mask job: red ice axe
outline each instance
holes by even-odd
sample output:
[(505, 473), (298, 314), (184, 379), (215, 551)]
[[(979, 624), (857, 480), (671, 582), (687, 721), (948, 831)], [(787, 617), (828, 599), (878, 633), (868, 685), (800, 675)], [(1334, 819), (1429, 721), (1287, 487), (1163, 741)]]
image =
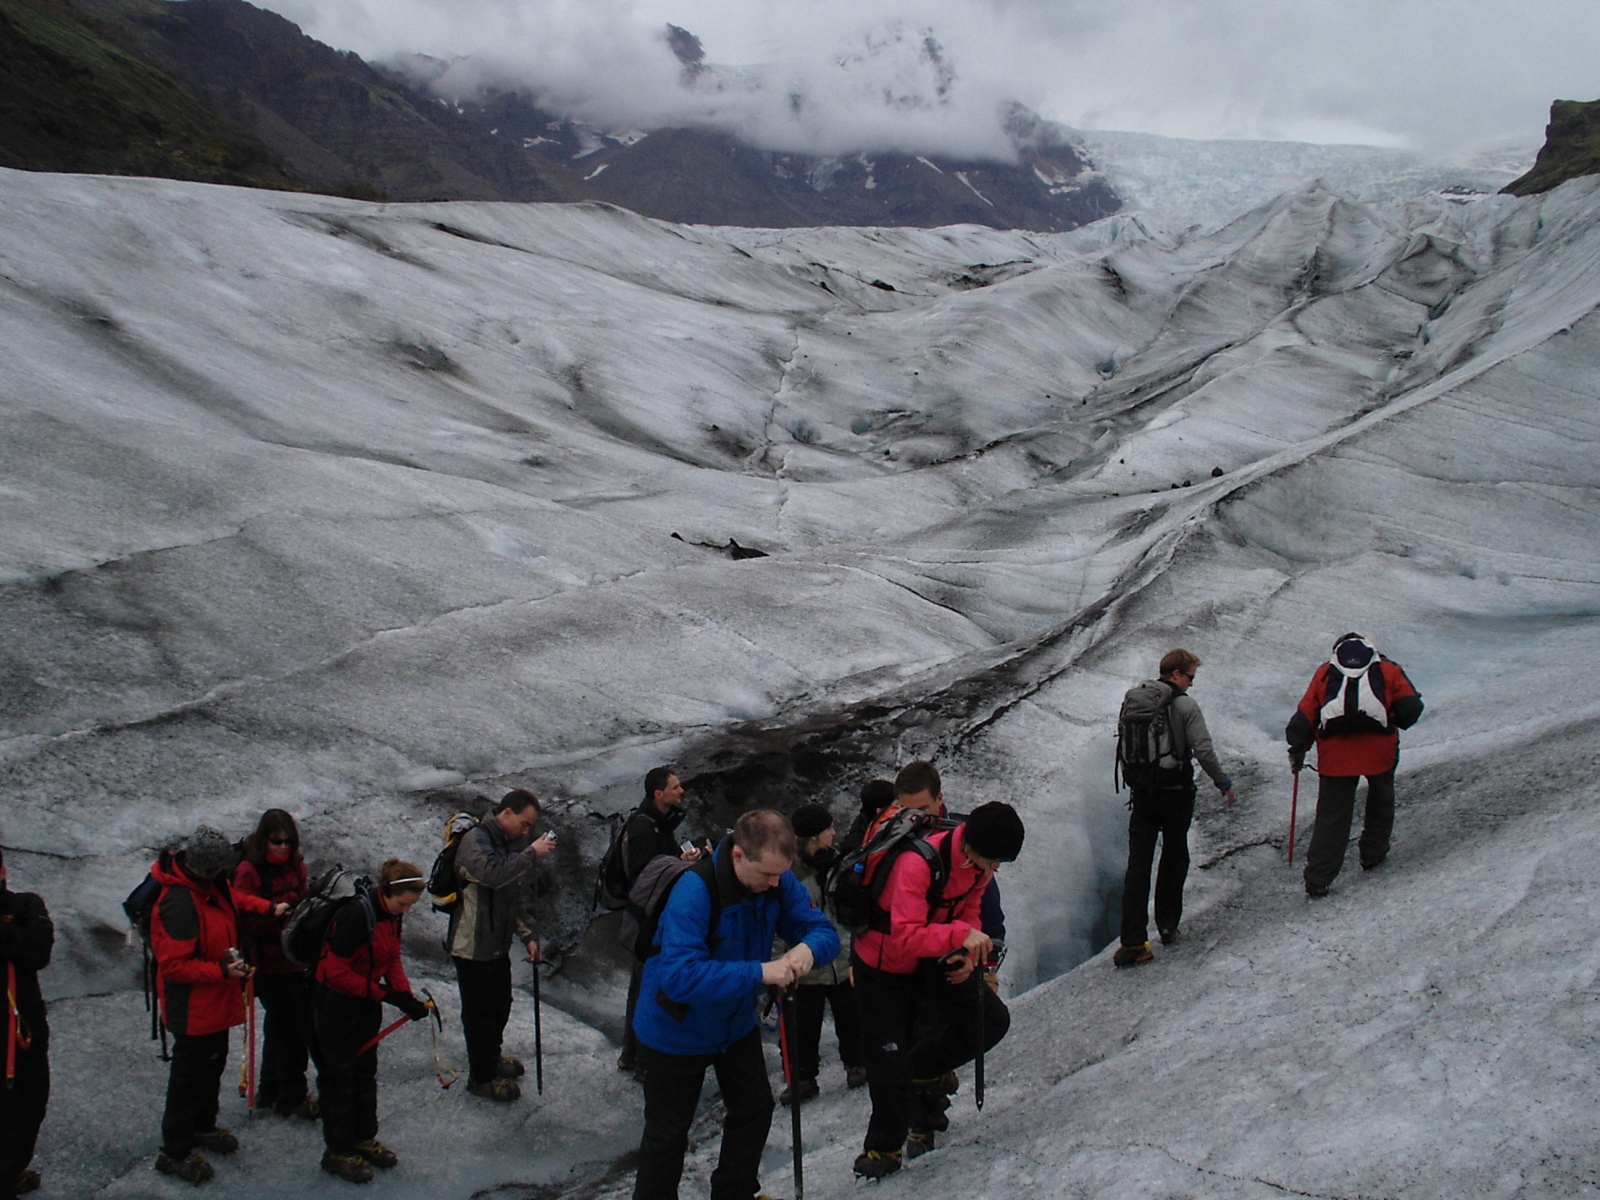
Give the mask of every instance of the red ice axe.
[[(374, 1048), (377, 1044), (401, 1027), (411, 1022), (413, 1018), (406, 1016), (402, 1016), (383, 1029), (360, 1047), (354, 1057), (358, 1059)], [(427, 1007), (432, 1010), (436, 1007), (431, 998), (425, 1002)]]

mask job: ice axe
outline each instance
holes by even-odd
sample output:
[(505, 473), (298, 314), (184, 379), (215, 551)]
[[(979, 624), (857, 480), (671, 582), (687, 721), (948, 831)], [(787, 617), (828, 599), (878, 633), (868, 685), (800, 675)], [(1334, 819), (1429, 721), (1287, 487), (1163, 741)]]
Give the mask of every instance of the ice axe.
[[(358, 1060), (383, 1040), (402, 1026), (411, 1022), (413, 1018), (406, 1016), (402, 1016), (383, 1029), (360, 1047), (353, 1057)], [(438, 1007), (429, 995), (425, 1002), (427, 1008), (431, 1011), (436, 1012)]]
[(1295, 838), (1299, 781), (1301, 769), (1317, 770), (1302, 762), (1301, 767), (1293, 769), (1292, 774), (1293, 779), (1291, 801), (1291, 824), (1289, 833), (1287, 859), (1289, 863), (1293, 862)]
[(253, 970), (244, 980), (244, 996), (247, 1012), (246, 1055), (241, 1083), (241, 1093), (246, 1099), (247, 1110), (252, 1116), (255, 1110), (257, 1055), (257, 1023), (255, 998), (254, 975)]

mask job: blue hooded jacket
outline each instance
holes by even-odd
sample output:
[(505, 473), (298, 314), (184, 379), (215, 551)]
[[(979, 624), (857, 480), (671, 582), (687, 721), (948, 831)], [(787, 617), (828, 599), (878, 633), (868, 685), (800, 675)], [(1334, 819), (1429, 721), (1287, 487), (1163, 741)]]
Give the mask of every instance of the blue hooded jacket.
[(839, 938), (830, 920), (813, 905), (804, 887), (789, 870), (771, 890), (754, 895), (740, 885), (733, 871), (730, 839), (725, 838), (714, 854), (714, 875), (723, 903), (715, 940), (708, 938), (712, 899), (699, 872), (686, 872), (678, 879), (661, 913), (655, 941), (659, 951), (646, 960), (633, 1024), (638, 1040), (656, 1051), (679, 1055), (714, 1055), (722, 1052), (757, 1028), (756, 1001), (763, 989), (761, 965), (769, 959), (775, 932), (791, 945), (805, 941), (817, 962), (829, 962), (839, 951)]

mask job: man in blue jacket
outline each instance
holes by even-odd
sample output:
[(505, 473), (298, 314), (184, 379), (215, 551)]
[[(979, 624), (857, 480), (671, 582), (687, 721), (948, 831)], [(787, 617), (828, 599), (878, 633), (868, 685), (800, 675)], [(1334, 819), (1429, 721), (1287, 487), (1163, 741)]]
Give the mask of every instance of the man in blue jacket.
[[(658, 951), (646, 961), (634, 1026), (644, 1067), (645, 1117), (634, 1200), (676, 1200), (690, 1130), (708, 1066), (714, 1070), (727, 1112), (718, 1163), (712, 1176), (711, 1200), (753, 1200), (759, 1191), (758, 1170), (775, 1107), (757, 1025), (756, 1002), (765, 987), (785, 988), (807, 973), (815, 961), (830, 961), (840, 949), (837, 933), (791, 871), (798, 843), (786, 817), (769, 809), (746, 812), (715, 852), (710, 870), (687, 870), (676, 883), (660, 917), (655, 942)], [(775, 933), (792, 947), (781, 957), (768, 960)]]

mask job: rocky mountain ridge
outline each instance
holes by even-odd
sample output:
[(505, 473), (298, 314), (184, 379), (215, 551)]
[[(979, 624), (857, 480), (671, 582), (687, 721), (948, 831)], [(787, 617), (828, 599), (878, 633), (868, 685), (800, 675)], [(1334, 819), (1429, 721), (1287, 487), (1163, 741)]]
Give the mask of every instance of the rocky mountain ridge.
[[(440, 99), (414, 71), (384, 70), (310, 38), (289, 20), (240, 0), (0, 0), (11, 86), (0, 91), (8, 119), (0, 129), (0, 165), (32, 169), (134, 174), (314, 191), (375, 200), (609, 201), (644, 215), (690, 223), (780, 227), (828, 225), (929, 227), (964, 223), (1047, 232), (1069, 230), (1120, 208), (1120, 201), (1065, 131), (1018, 107), (1005, 118), (1017, 161), (1008, 163), (889, 153), (826, 157), (764, 151), (712, 128), (662, 128), (648, 134), (596, 130), (543, 109), (522, 93), (500, 93), (473, 99)], [(692, 59), (698, 43), (681, 30), (685, 55)]]

